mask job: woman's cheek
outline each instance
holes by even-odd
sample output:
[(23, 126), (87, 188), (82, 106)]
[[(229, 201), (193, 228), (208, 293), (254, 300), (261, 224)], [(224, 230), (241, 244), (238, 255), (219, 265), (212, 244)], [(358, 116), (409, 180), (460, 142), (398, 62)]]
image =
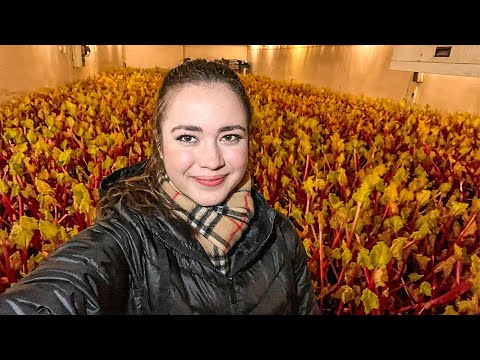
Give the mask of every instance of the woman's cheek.
[(177, 154), (173, 153), (171, 157), (173, 166), (178, 169), (188, 170), (190, 168), (195, 164), (195, 157), (193, 153), (187, 152), (178, 152)]
[(246, 167), (246, 165), (248, 161), (248, 147), (240, 147), (242, 148), (233, 149), (230, 151), (226, 157), (228, 161), (233, 167), (237, 168), (241, 168)]
[(165, 166), (169, 169), (182, 172), (189, 169), (193, 165), (195, 161), (194, 159), (194, 155), (189, 152), (187, 152), (174, 148), (164, 149), (164, 158)]

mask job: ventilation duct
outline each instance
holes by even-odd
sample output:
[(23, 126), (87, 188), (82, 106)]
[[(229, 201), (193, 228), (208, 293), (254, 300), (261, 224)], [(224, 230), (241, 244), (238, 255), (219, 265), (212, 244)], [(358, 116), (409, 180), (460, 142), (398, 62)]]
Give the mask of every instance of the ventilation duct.
[(391, 70), (411, 71), (412, 72), (462, 76), (475, 77), (480, 77), (480, 45), (399, 45), (394, 47), (390, 65)]

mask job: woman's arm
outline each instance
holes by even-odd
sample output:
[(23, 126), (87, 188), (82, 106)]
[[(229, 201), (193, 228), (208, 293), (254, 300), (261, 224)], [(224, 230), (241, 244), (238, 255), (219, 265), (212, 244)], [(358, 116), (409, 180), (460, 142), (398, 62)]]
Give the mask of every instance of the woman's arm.
[(125, 311), (128, 298), (128, 267), (125, 255), (116, 240), (119, 234), (108, 230), (107, 226), (94, 225), (80, 232), (73, 238), (64, 243), (39, 264), (35, 270), (6, 290), (0, 297), (0, 315), (5, 314), (110, 314), (121, 313)]

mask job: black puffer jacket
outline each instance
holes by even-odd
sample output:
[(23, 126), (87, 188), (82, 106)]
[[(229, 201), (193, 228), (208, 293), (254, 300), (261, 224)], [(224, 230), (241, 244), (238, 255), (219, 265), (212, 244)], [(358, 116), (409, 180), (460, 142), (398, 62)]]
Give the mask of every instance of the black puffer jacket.
[[(99, 221), (64, 244), (39, 264), (31, 274), (13, 285), (0, 296), (0, 314), (252, 314), (318, 314), (318, 309), (306, 265), (307, 260), (305, 250), (294, 228), (284, 215), (271, 209), (258, 192), (253, 191), (255, 215), (243, 237), (231, 250), (231, 271), (227, 277), (214, 267), (198, 242), (191, 239), (185, 231), (164, 221), (161, 215), (146, 219), (118, 203), (109, 220)], [(102, 190), (111, 182), (135, 172), (137, 168), (130, 167), (117, 171), (103, 181)]]

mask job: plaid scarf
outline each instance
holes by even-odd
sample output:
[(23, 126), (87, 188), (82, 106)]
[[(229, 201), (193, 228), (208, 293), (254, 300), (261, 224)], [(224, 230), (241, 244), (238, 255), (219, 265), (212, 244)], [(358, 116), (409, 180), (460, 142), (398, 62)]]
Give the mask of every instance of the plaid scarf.
[(254, 213), (254, 209), (253, 200), (251, 196), (251, 180), (250, 176), (246, 175), (237, 188), (225, 202), (219, 205), (205, 207), (197, 204), (192, 200), (180, 192), (169, 180), (166, 175), (161, 184), (162, 188), (170, 197), (182, 210), (175, 210), (180, 217), (184, 219), (198, 231), (197, 235), (197, 239), (205, 250), (213, 264), (225, 275), (229, 269), (229, 259), (227, 255), (228, 252), (234, 244), (242, 235)]

